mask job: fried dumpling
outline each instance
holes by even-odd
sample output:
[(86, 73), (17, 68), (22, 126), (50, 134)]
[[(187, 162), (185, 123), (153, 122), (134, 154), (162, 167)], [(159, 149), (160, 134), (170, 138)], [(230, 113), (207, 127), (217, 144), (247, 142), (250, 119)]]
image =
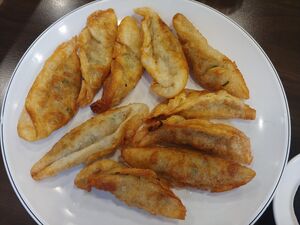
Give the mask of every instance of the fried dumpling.
[(115, 13), (113, 9), (109, 9), (105, 10), (99, 10), (93, 13), (88, 17), (86, 26), (81, 32), (78, 37), (79, 55), (81, 66), (82, 75), (83, 79), (79, 97), (78, 102), (81, 107), (85, 106), (91, 103), (94, 97), (101, 87), (110, 70), (114, 46), (117, 30), (117, 19)]
[[(110, 170), (98, 171), (94, 171), (93, 169), (89, 169), (90, 174), (85, 173), (80, 176), (86, 180), (88, 180), (88, 186), (110, 192), (120, 200), (124, 202), (129, 206), (137, 207), (143, 209), (152, 214), (178, 219), (185, 219), (186, 210), (180, 199), (176, 196), (166, 184), (161, 182), (153, 171), (145, 169), (126, 168), (121, 165), (118, 167), (113, 166)], [(101, 161), (97, 163), (97, 167), (107, 167), (101, 165), (102, 163), (107, 164), (109, 163)], [(93, 163), (91, 166), (96, 167)], [(114, 162), (109, 164), (115, 164)]]
[(140, 50), (142, 42), (141, 32), (136, 20), (129, 16), (126, 16), (121, 22), (118, 28), (117, 39), (114, 47), (113, 60), (111, 66), (111, 73), (108, 77), (105, 82), (103, 91), (102, 98), (91, 105), (92, 111), (96, 113), (100, 113), (120, 103), (120, 101), (128, 95), (130, 91), (134, 88), (141, 77), (143, 72), (143, 68), (140, 59)]
[(29, 92), (25, 101), (25, 105), (20, 117), (17, 128), (18, 134), (21, 138), (30, 141), (35, 141), (49, 136), (53, 131), (58, 129), (63, 126), (77, 113), (78, 109), (77, 100), (81, 85), (81, 76), (79, 60), (76, 53), (77, 49), (76, 44), (76, 36), (70, 40), (58, 46), (52, 55), (48, 58), (39, 74), (35, 80)]
[(130, 104), (126, 106), (110, 110), (96, 116), (86, 121), (66, 134), (53, 146), (51, 150), (42, 157), (31, 169), (31, 176), (36, 180), (40, 180), (47, 177), (56, 175), (60, 172), (82, 163), (89, 163), (114, 152), (119, 145), (124, 141), (131, 139), (136, 130), (140, 125), (145, 116), (148, 114), (148, 107), (144, 104)]
[(151, 122), (140, 129), (136, 134), (133, 141), (133, 146), (145, 147), (146, 146), (152, 146), (156, 144), (162, 144), (166, 143), (171, 144), (177, 144), (188, 145), (205, 152), (213, 154), (222, 158), (232, 160), (240, 163), (244, 163), (248, 164), (252, 162), (252, 157), (249, 138), (241, 131), (229, 125), (212, 123), (206, 120), (196, 119), (190, 119), (186, 120), (180, 116), (172, 116), (165, 120)]
[(168, 26), (162, 21), (158, 14), (151, 9), (146, 7), (144, 8), (139, 8), (135, 9), (136, 13), (144, 17), (142, 21), (143, 40), (141, 60), (144, 67), (153, 79), (153, 83), (151, 86), (152, 91), (153, 91), (160, 96), (168, 98), (173, 97), (182, 91), (186, 85), (188, 78), (188, 66), (183, 52), (179, 42), (170, 30)]
[(180, 115), (188, 119), (192, 118), (213, 119), (225, 119), (236, 118), (252, 120), (256, 118), (256, 111), (240, 99), (229, 94), (226, 91), (222, 90), (215, 92), (203, 91), (189, 90), (187, 89), (178, 95), (173, 98), (174, 99), (169, 99), (162, 103), (156, 106), (152, 111), (149, 117), (152, 118), (165, 118), (171, 115)]
[(106, 172), (113, 169), (114, 168), (119, 168), (126, 167), (121, 164), (115, 161), (107, 159), (102, 159), (104, 160), (98, 160), (90, 164), (85, 167), (77, 174), (75, 178), (74, 183), (78, 188), (83, 189), (87, 191), (91, 191), (91, 187), (88, 182), (88, 178), (94, 174)]
[(202, 189), (209, 190), (213, 192), (221, 192), (231, 190), (247, 183), (255, 176), (255, 172), (251, 169), (234, 162), (196, 152), (190, 150), (175, 148), (165, 148), (161, 147), (145, 148), (136, 148), (126, 148), (122, 150), (122, 157), (126, 163), (133, 167), (154, 170), (157, 174), (170, 181), (174, 185), (185, 186), (189, 186)]
[(243, 78), (243, 77), (236, 64), (227, 57), (215, 49), (210, 46), (205, 38), (184, 15), (178, 13), (173, 18), (173, 24), (186, 57), (191, 67), (195, 79), (199, 84), (205, 88), (213, 91), (223, 89), (229, 93), (239, 98), (245, 99), (249, 99), (249, 91)]

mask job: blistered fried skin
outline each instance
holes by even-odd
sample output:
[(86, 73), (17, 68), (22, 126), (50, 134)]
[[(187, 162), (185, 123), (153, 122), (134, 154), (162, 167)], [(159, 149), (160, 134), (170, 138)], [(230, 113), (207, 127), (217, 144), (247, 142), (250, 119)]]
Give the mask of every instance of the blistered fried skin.
[(140, 50), (142, 42), (141, 32), (139, 28), (136, 20), (129, 16), (126, 16), (121, 22), (118, 28), (118, 32), (116, 41), (114, 49), (113, 60), (111, 66), (111, 73), (106, 80), (104, 84), (104, 88), (102, 98), (91, 105), (91, 108), (94, 113), (100, 113), (120, 103), (121, 100), (126, 97), (135, 86), (140, 79), (143, 72), (143, 68), (140, 59)]
[(74, 183), (78, 188), (83, 189), (87, 191), (91, 191), (91, 187), (88, 182), (88, 178), (94, 174), (103, 173), (113, 169), (114, 168), (120, 168), (124, 167), (123, 165), (112, 160), (106, 159), (102, 160), (98, 160), (88, 165), (81, 170), (76, 176)]
[(186, 210), (179, 198), (172, 192), (170, 188), (161, 182), (153, 171), (144, 169), (126, 168), (112, 168), (114, 169), (101, 173), (92, 174), (88, 179), (89, 185), (98, 189), (109, 191), (119, 199), (127, 204), (127, 205), (141, 208), (152, 214), (178, 219), (185, 219)]
[(168, 26), (164, 23), (156, 12), (149, 8), (138, 8), (134, 11), (145, 18), (142, 21), (143, 40), (141, 60), (144, 67), (154, 80), (151, 89), (157, 94), (163, 97), (169, 98), (173, 97), (182, 91), (186, 85), (188, 78), (188, 66), (183, 52), (179, 42), (175, 36), (173, 35)]
[(207, 119), (224, 119), (237, 118), (250, 120), (254, 120), (256, 116), (256, 111), (240, 99), (229, 94), (223, 90), (216, 92), (188, 90), (187, 89), (181, 93), (173, 98), (166, 101), (156, 106), (152, 111), (149, 117), (152, 118), (165, 118), (171, 115), (180, 115), (188, 119), (192, 118)]
[(205, 38), (184, 15), (178, 13), (173, 18), (173, 24), (186, 57), (192, 69), (195, 80), (202, 86), (205, 88), (213, 91), (222, 89), (239, 98), (248, 99), (249, 97), (249, 91), (241, 73), (234, 62), (214, 48), (210, 46)]
[(146, 125), (136, 133), (133, 142), (133, 146), (145, 147), (146, 146), (152, 146), (156, 144), (163, 144), (165, 143), (189, 145), (199, 150), (216, 155), (222, 158), (232, 160), (240, 163), (244, 163), (248, 164), (252, 162), (252, 157), (249, 138), (241, 131), (231, 126), (223, 124), (215, 124), (206, 120), (194, 119), (185, 120), (183, 117), (177, 116), (173, 116), (165, 120), (152, 122)]
[(76, 53), (77, 49), (76, 44), (76, 38), (72, 38), (72, 39), (58, 46), (52, 55), (48, 58), (39, 74), (33, 84), (29, 92), (25, 101), (25, 106), (21, 114), (17, 127), (18, 135), (22, 138), (29, 141), (35, 141), (49, 136), (53, 131), (58, 129), (63, 126), (77, 113), (78, 109), (77, 100), (81, 85), (81, 76), (79, 60)]
[(234, 162), (188, 150), (175, 148), (169, 148), (155, 147), (153, 148), (126, 148), (122, 150), (122, 157), (126, 163), (133, 167), (154, 170), (158, 175), (162, 175), (164, 178), (169, 180), (172, 184), (182, 186), (189, 186), (202, 189), (209, 190), (212, 192), (220, 192), (227, 191), (245, 184), (252, 180), (256, 173), (251, 169)]
[(50, 176), (54, 176), (63, 171), (82, 163), (90, 163), (98, 159), (115, 151), (118, 146), (126, 139), (130, 139), (135, 131), (140, 125), (145, 116), (148, 114), (148, 107), (143, 104), (131, 104), (129, 105), (107, 111), (92, 118), (77, 127), (73, 129), (59, 140), (52, 148), (49, 152), (44, 155), (31, 169), (31, 176), (36, 180), (40, 180)]
[(79, 97), (78, 102), (81, 107), (85, 106), (91, 103), (94, 97), (101, 87), (103, 82), (109, 73), (110, 71), (114, 45), (116, 37), (117, 29), (117, 19), (115, 13), (113, 9), (108, 9), (106, 10), (100, 10), (93, 13), (88, 17), (86, 26), (81, 32), (78, 37), (79, 55), (81, 66), (82, 75), (83, 79)]

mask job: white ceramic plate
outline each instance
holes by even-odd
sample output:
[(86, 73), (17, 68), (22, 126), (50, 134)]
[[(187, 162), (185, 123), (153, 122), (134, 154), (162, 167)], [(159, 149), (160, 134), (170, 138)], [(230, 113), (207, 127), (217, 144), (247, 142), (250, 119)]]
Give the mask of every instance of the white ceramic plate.
[[(290, 141), (290, 120), (288, 106), (284, 91), (278, 75), (267, 56), (251, 36), (234, 22), (215, 10), (204, 5), (192, 1), (158, 0), (107, 0), (99, 2), (93, 2), (77, 9), (60, 19), (43, 32), (24, 54), (13, 74), (4, 99), (1, 117), (2, 154), (9, 178), (18, 197), (31, 216), (40, 224), (100, 224), (129, 225), (184, 224), (245, 224), (254, 223), (270, 202), (279, 181), (288, 157)], [(128, 207), (114, 198), (110, 193), (99, 191), (94, 191), (87, 193), (74, 187), (73, 180), (80, 167), (72, 169), (56, 177), (37, 182), (32, 180), (29, 173), (31, 166), (59, 140), (67, 131), (83, 122), (92, 115), (89, 108), (81, 109), (72, 121), (46, 139), (32, 143), (26, 142), (18, 137), (16, 127), (27, 93), (43, 64), (59, 43), (67, 40), (78, 33), (84, 26), (87, 16), (94, 11), (100, 9), (114, 8), (120, 21), (125, 15), (133, 15), (133, 9), (142, 6), (153, 7), (167, 24), (171, 24), (171, 19), (175, 13), (180, 12), (187, 16), (200, 30), (208, 39), (210, 44), (234, 60), (242, 72), (250, 90), (251, 98), (246, 102), (257, 109), (257, 119), (253, 121), (232, 120), (228, 122), (245, 132), (251, 139), (254, 161), (251, 166), (257, 173), (256, 177), (248, 184), (237, 189), (223, 193), (214, 194), (207, 192), (188, 189), (175, 189), (176, 193), (182, 200), (187, 209), (186, 221), (179, 221), (152, 216), (138, 209)], [(145, 102), (151, 107), (157, 103), (157, 99), (149, 90), (151, 79), (145, 74), (134, 91), (126, 99), (123, 104), (130, 102)], [(201, 89), (190, 78), (188, 88)]]

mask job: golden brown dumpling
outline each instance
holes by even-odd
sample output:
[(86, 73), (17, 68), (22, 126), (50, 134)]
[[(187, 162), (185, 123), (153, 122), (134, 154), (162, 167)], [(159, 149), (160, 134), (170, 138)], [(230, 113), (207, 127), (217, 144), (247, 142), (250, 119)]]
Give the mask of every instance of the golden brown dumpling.
[(93, 13), (88, 17), (86, 26), (79, 35), (78, 39), (79, 51), (79, 55), (81, 66), (83, 80), (82, 81), (82, 85), (79, 97), (78, 102), (81, 107), (85, 106), (91, 103), (94, 97), (101, 87), (103, 82), (109, 73), (111, 65), (114, 44), (117, 32), (117, 19), (115, 13), (113, 9), (109, 9), (105, 10), (100, 10)]
[(125, 166), (115, 161), (108, 159), (103, 159), (101, 160), (97, 160), (83, 168), (76, 176), (74, 182), (74, 183), (78, 188), (83, 189), (87, 191), (91, 191), (91, 187), (88, 180), (90, 176), (95, 175), (93, 174), (103, 173), (111, 170), (115, 168), (121, 168), (125, 167)]
[(72, 130), (66, 134), (53, 146), (51, 150), (47, 153), (32, 167), (31, 172), (33, 179), (40, 180), (50, 176), (54, 176), (63, 171), (82, 163), (90, 163), (106, 155), (113, 153), (120, 144), (127, 139), (130, 140), (135, 131), (140, 125), (145, 116), (148, 114), (148, 107), (144, 104), (137, 104), (130, 104), (126, 106), (110, 110), (91, 118)]
[(188, 78), (188, 66), (180, 44), (178, 40), (170, 30), (168, 26), (162, 21), (158, 14), (151, 9), (146, 7), (134, 9), (136, 13), (144, 17), (142, 21), (143, 40), (141, 60), (144, 67), (154, 80), (151, 86), (152, 91), (163, 97), (169, 98), (173, 97), (182, 91), (186, 85)]
[(116, 42), (114, 48), (113, 60), (111, 66), (111, 73), (108, 77), (105, 82), (103, 91), (102, 98), (91, 105), (91, 109), (96, 113), (100, 113), (120, 103), (120, 101), (128, 95), (130, 91), (134, 88), (141, 77), (143, 72), (143, 68), (140, 59), (140, 50), (142, 41), (141, 32), (139, 28), (136, 20), (129, 16), (126, 16), (121, 22), (118, 28), (118, 32)]
[(224, 90), (216, 91), (218, 92), (200, 91), (186, 89), (178, 95), (173, 98), (166, 101), (162, 103), (157, 105), (152, 111), (149, 118), (163, 118), (167, 117), (171, 115), (180, 115), (188, 119), (192, 118), (207, 119), (225, 119), (236, 118), (252, 120), (256, 118), (256, 111), (240, 99), (231, 95)]
[(76, 44), (76, 36), (70, 40), (58, 46), (52, 55), (48, 58), (39, 74), (33, 84), (29, 92), (25, 101), (25, 106), (20, 117), (17, 128), (19, 136), (24, 139), (30, 141), (35, 141), (47, 137), (55, 130), (63, 126), (77, 113), (78, 107), (77, 100), (81, 85), (81, 76), (79, 60), (76, 53), (77, 49)]
[(141, 148), (136, 148), (126, 148), (122, 150), (122, 157), (126, 163), (133, 167), (154, 170), (157, 174), (170, 181), (175, 185), (184, 186), (189, 186), (212, 191), (213, 192), (221, 192), (231, 190), (247, 183), (255, 176), (255, 172), (251, 169), (237, 163), (220, 158), (180, 148), (147, 147)]
[(232, 62), (229, 58), (210, 46), (205, 38), (184, 15), (178, 13), (173, 18), (173, 24), (186, 57), (192, 69), (195, 80), (202, 86), (205, 88), (213, 91), (223, 89), (229, 93), (239, 98), (248, 99), (249, 97), (249, 91), (241, 73), (234, 62)]
[[(116, 166), (116, 162), (108, 162), (108, 160), (97, 162), (87, 167), (88, 169), (84, 168), (85, 171), (80, 176), (82, 180), (87, 180), (87, 188), (94, 187), (105, 191), (109, 191), (119, 199), (124, 202), (129, 206), (137, 207), (143, 209), (152, 214), (178, 219), (185, 219), (186, 209), (180, 200), (165, 183), (161, 182), (153, 171), (145, 169), (127, 168), (120, 164)], [(104, 170), (99, 170), (99, 168), (104, 168)], [(111, 165), (111, 169), (107, 168)]]
[(251, 164), (252, 157), (249, 138), (241, 131), (229, 125), (212, 123), (206, 120), (196, 119), (185, 119), (180, 116), (172, 116), (165, 120), (155, 121), (144, 125), (136, 134), (133, 141), (133, 146), (144, 147), (149, 146), (153, 146), (157, 144), (178, 144), (191, 146), (197, 149), (223, 158), (241, 163)]

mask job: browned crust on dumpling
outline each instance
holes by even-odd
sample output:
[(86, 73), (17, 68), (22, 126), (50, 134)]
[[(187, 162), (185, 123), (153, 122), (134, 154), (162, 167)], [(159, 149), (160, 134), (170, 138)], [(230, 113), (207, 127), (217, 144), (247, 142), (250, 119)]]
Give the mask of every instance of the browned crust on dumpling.
[(108, 9), (106, 10), (99, 10), (93, 13), (88, 17), (86, 26), (79, 35), (78, 37), (79, 55), (81, 66), (83, 80), (82, 81), (82, 85), (78, 100), (79, 105), (82, 107), (87, 105), (91, 103), (94, 97), (101, 87), (105, 79), (109, 75), (113, 52), (113, 51), (117, 30), (117, 19), (115, 13), (113, 9)]
[(178, 95), (173, 98), (159, 104), (153, 109), (149, 117), (150, 118), (165, 118), (171, 115), (180, 115), (188, 119), (192, 118), (207, 119), (226, 119), (237, 118), (251, 120), (255, 119), (256, 115), (256, 111), (240, 99), (231, 95), (224, 90), (216, 91), (218, 92), (201, 91), (191, 90), (187, 89)]
[(63, 136), (52, 148), (49, 152), (44, 155), (39, 161), (34, 164), (31, 170), (32, 179), (39, 180), (56, 175), (63, 171), (82, 163), (90, 163), (102, 157), (110, 154), (114, 152), (120, 144), (127, 141), (126, 138), (131, 138), (136, 129), (139, 127), (143, 118), (148, 115), (148, 108), (146, 105), (137, 103), (110, 110), (89, 119)]
[(155, 173), (152, 170), (120, 167), (102, 172), (93, 174), (88, 177), (88, 185), (103, 190), (108, 191), (115, 195), (119, 199), (124, 202), (129, 206), (141, 208), (152, 214), (178, 219), (185, 219), (186, 210), (180, 199), (176, 196), (168, 186), (160, 181)]
[(134, 147), (132, 148), (126, 148), (122, 150), (122, 157), (126, 163), (133, 167), (154, 170), (157, 174), (162, 176), (174, 185), (185, 186), (189, 186), (206, 190), (209, 190), (213, 192), (221, 192), (231, 190), (247, 183), (255, 176), (255, 172), (251, 169), (234, 162), (225, 160), (220, 158), (180, 148), (147, 147), (142, 148)]
[(29, 92), (25, 101), (25, 106), (20, 117), (17, 128), (19, 136), (26, 140), (31, 141), (39, 140), (48, 136), (54, 131), (65, 125), (78, 111), (78, 107), (77, 100), (81, 86), (81, 79), (80, 64), (76, 52), (77, 52), (76, 37), (59, 45), (51, 56), (47, 60), (44, 65), (43, 68), (35, 80)]
[(151, 86), (151, 90), (160, 96), (168, 98), (173, 97), (182, 91), (186, 85), (188, 78), (188, 65), (178, 39), (174, 35), (169, 28), (161, 19), (158, 14), (150, 8), (144, 7), (135, 9), (136, 13), (144, 17), (142, 21), (143, 40), (141, 60), (144, 67), (154, 80)]
[(210, 46), (205, 38), (184, 15), (177, 13), (173, 18), (173, 24), (186, 57), (192, 69), (195, 80), (202, 86), (207, 89), (214, 91), (222, 89), (226, 90), (229, 93), (239, 98), (248, 99), (249, 97), (249, 91), (243, 77), (236, 64), (227, 57), (215, 49)]
[(100, 113), (116, 105), (131, 92), (141, 77), (143, 72), (143, 68), (140, 59), (140, 50), (142, 42), (141, 32), (139, 28), (136, 20), (129, 16), (126, 16), (121, 22), (118, 28), (118, 32), (116, 42), (114, 47), (113, 60), (111, 66), (111, 73), (105, 81), (103, 91), (102, 98), (91, 105), (91, 108), (94, 113)]
[(229, 125), (213, 123), (206, 120), (194, 119), (187, 119), (187, 120), (180, 116), (172, 116), (165, 120), (158, 121), (154, 121), (144, 125), (136, 134), (133, 140), (132, 146), (146, 147), (147, 146), (153, 146), (157, 144), (175, 144), (188, 145), (193, 147), (200, 151), (203, 151), (223, 158), (241, 163), (250, 164), (252, 160), (251, 146), (249, 138), (241, 131)]

